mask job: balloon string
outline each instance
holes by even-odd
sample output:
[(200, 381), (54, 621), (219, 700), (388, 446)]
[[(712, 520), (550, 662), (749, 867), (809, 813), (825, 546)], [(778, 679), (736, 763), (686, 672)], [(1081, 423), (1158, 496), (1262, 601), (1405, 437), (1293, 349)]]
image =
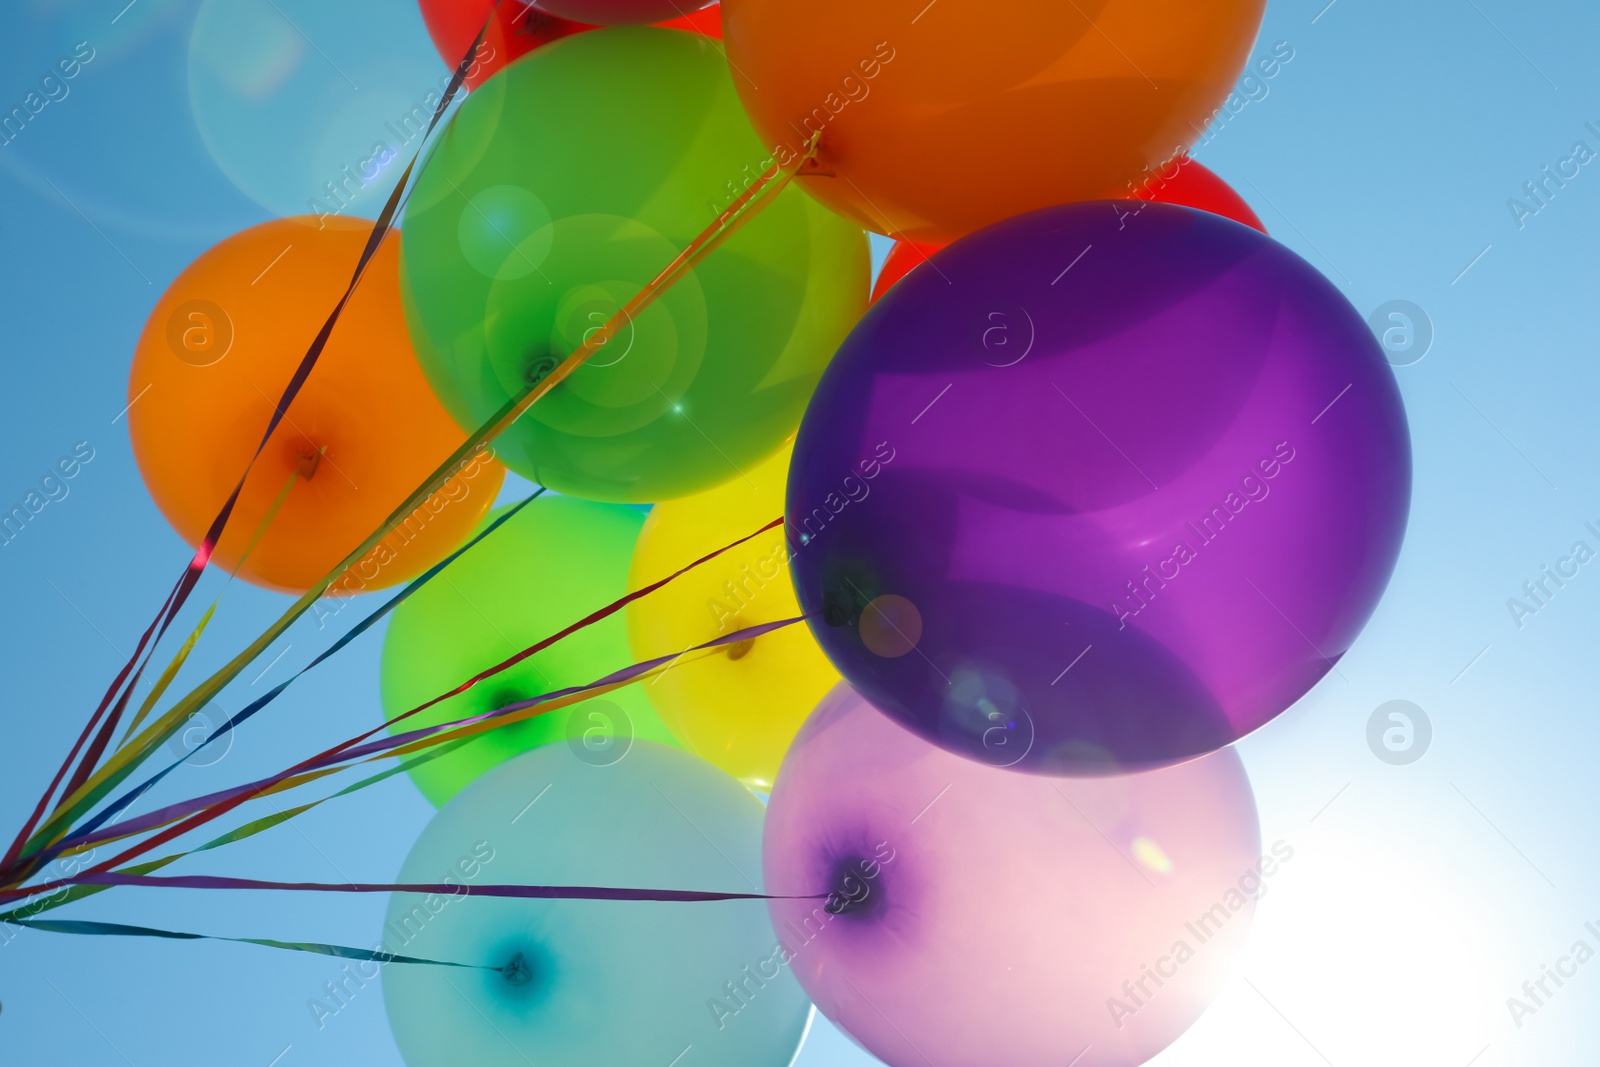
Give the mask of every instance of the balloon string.
[[(364, 756), (363, 762), (414, 752), (426, 746), (448, 744), (501, 726), (518, 722), (607, 693), (651, 674), (666, 672), (682, 653), (638, 664), (586, 686), (575, 687), (523, 701), (495, 711), (389, 738), (345, 754), (342, 761)], [(327, 767), (301, 775), (300, 782), (290, 781), (292, 771), (224, 792), (222, 802), (210, 804), (186, 820), (90, 869), (87, 874), (100, 874), (216, 818), (253, 798), (336, 772), (339, 767)], [(794, 618), (750, 628), (698, 646), (706, 649), (760, 636), (803, 620)], [(141, 817), (141, 821), (160, 819), (170, 821), (211, 800), (209, 796)]]
[[(451, 468), (485, 440), (499, 434), (605, 344), (631, 319), (751, 218), (787, 186), (801, 168), (814, 162), (818, 138), (811, 138), (806, 153), (788, 166), (760, 176), (650, 284), (602, 327), (586, 337), (578, 350), (560, 365), (505, 404), (500, 412), (467, 441), (357, 550), (311, 589), (248, 647), (179, 702), (170, 713), (165, 736), (150, 737), (153, 727), (127, 750), (139, 758), (170, 735), (187, 714), (203, 706), (287, 629), (326, 589), (360, 559), (451, 475)], [(59, 774), (1, 863), (0, 869), (10, 869), (24, 842), (28, 840), (59, 780)], [(58, 805), (56, 811), (79, 805), (91, 787), (108, 776), (104, 771), (84, 782)], [(176, 609), (171, 607), (173, 599), (187, 599), (187, 590), (175, 589), (164, 612), (163, 634)], [(390, 206), (395, 202), (415, 162), (414, 158), (391, 196)], [(451, 88), (458, 87), (471, 54), (459, 66)], [(141, 640), (141, 648), (157, 625), (154, 621)], [(433, 117), (436, 122), (449, 98), (448, 93)], [(374, 249), (379, 235), (377, 227), (368, 250)], [(99, 711), (85, 728), (86, 737), (99, 715)], [(81, 746), (81, 737), (62, 772)], [(184, 581), (197, 577), (192, 566)], [(133, 666), (132, 658), (119, 679)]]
[(368, 962), (442, 966), (503, 972), (506, 968), (438, 960), (315, 942), (289, 942), (270, 939), (246, 938), (199, 934), (123, 924), (74, 920), (47, 920), (14, 918), (0, 920), (16, 926), (56, 933), (96, 936), (127, 936), (184, 940), (205, 940), (238, 943), (291, 951), (306, 952)]
[[(357, 782), (333, 794), (241, 826), (195, 848), (109, 873), (141, 876), (190, 855), (244, 839), (290, 819), (332, 798), (349, 794), (460, 747), (478, 733), (522, 721), (609, 692), (653, 674), (664, 673), (689, 654), (755, 638), (804, 620), (798, 617), (752, 627), (712, 640), (687, 651), (637, 664), (587, 685), (534, 697), (491, 712), (393, 737), (345, 757), (364, 756), (361, 763), (424, 750), (423, 754)], [(150, 813), (112, 833), (81, 840), (76, 838), (66, 851), (75, 852), (168, 823), (216, 800), (246, 794), (239, 802), (296, 786), (345, 768), (334, 766), (291, 777), (278, 776)], [(0, 915), (0, 922), (27, 914), (38, 914), (122, 883), (85, 882), (75, 878), (70, 887), (48, 901), (27, 905)], [(39, 894), (67, 884), (66, 879), (22, 890), (18, 895)], [(191, 821), (189, 829), (222, 814), (235, 804), (203, 812), (204, 818)], [(86, 873), (101, 874), (123, 860), (121, 856)], [(160, 843), (152, 840), (145, 847)]]
[[(401, 760), (394, 765), (327, 796), (246, 823), (194, 848), (125, 868), (122, 873), (145, 874), (162, 868), (189, 855), (210, 850), (243, 840), (281, 824), (329, 800), (355, 792), (453, 751), (467, 743), (463, 740), (433, 748), (413, 758)], [(19, 917), (28, 917), (106, 890), (112, 887), (77, 885), (45, 901), (38, 902), (0, 914), (0, 922)], [(62, 855), (73, 855), (95, 846), (91, 843), (64, 849)], [(105, 840), (116, 840), (140, 831), (131, 829), (127, 835), (120, 834), (109, 836)]]
[(92, 885), (236, 891), (272, 891), (342, 893), (406, 893), (522, 899), (615, 901), (620, 902), (703, 902), (786, 899), (816, 899), (827, 894), (808, 895), (801, 897), (779, 897), (760, 893), (580, 886), (450, 883), (344, 883), (288, 882), (205, 875), (160, 876), (102, 872), (87, 872), (34, 887), (0, 890), (0, 899), (20, 899), (78, 885)]
[[(103, 751), (113, 730), (104, 716), (109, 706), (116, 705), (119, 717), (145, 668), (140, 662), (148, 645), (152, 652), (188, 598), (205, 568), (238, 499), (251, 468), (319, 358), (333, 328), (370, 261), (390, 227), (406, 185), (420, 155), (421, 145), (399, 178), (373, 228), (346, 291), (306, 353), (279, 402), (256, 451), (195, 554), (111, 684), (37, 804), (0, 860), (0, 868), (9, 868), (37, 827), (53, 796), (97, 728), (103, 737), (97, 747)], [(495, 0), (471, 47), (456, 68), (449, 85), (435, 109), (423, 139), (424, 145), (459, 90), (502, 1)], [(84, 766), (80, 765), (63, 792), (69, 796), (83, 786)], [(210, 694), (193, 704), (196, 708), (210, 698)]]
[[(297, 468), (290, 473), (280, 490), (262, 517), (240, 557), (228, 574), (229, 585), (236, 578), (239, 571), (250, 558), (285, 503), (294, 487), (303, 476), (309, 479), (310, 474), (303, 474), (301, 469)], [(319, 460), (326, 450), (326, 445), (316, 451)], [(314, 464), (310, 470), (315, 470)]]
[[(269, 778), (224, 792), (224, 797), (91, 869), (89, 873), (104, 873), (214, 819), (306, 771), (331, 773), (327, 765), (362, 758), (370, 759), (406, 754), (426, 745), (442, 744), (528, 719), (612, 691), (654, 673), (663, 673), (686, 653), (677, 653), (633, 665), (588, 685), (572, 687), (520, 701), (494, 711), (405, 733), (356, 748), (357, 737)], [(755, 638), (802, 621), (802, 616), (747, 628), (697, 646), (687, 652), (700, 651)], [(141, 818), (173, 819), (206, 802), (204, 797)], [(68, 838), (73, 844), (88, 843), (87, 839)], [(381, 726), (361, 737), (371, 737)]]
[[(781, 515), (748, 535), (703, 556), (663, 578), (631, 592), (560, 631), (533, 644), (433, 698), (288, 770), (278, 777), (286, 777), (370, 739), (384, 729), (413, 716), (513, 666), (575, 632), (612, 615), (703, 564), (783, 524)], [(222, 724), (193, 751), (198, 751), (255, 714), (303, 674), (333, 654), (463, 552), (472, 546), (467, 544), (355, 628), (305, 668)], [(113, 803), (67, 840), (76, 842), (126, 808), (184, 761), (180, 759)], [(59, 847), (39, 853), (34, 869), (60, 851)], [(512, 516), (508, 512), (475, 539), (474, 543)], [(77, 813), (67, 812), (57, 818), (65, 825)], [(516, 506), (526, 506), (532, 497)]]
[[(4, 855), (0, 860), (0, 870), (9, 871), (14, 867), (25, 841), (29, 840), (56, 791), (73, 765), (113, 697), (133, 668), (155, 628), (154, 621), (141, 637), (131, 658), (121, 669), (77, 739)], [(173, 593), (169, 591), (167, 604), (170, 604)], [(164, 603), (162, 611), (167, 610)]]
[[(486, 441), (499, 435), (527, 410), (597, 352), (628, 322), (756, 215), (816, 156), (817, 137), (812, 138), (805, 153), (788, 166), (762, 175), (663, 270), (605, 324), (589, 334), (575, 352), (545, 376), (530, 384), (465, 441), (361, 546), (309, 590), (247, 648), (181, 700), (168, 714), (166, 735), (160, 736), (156, 725), (126, 750), (139, 757), (162, 742), (189, 713), (203, 706), (267, 648), (334, 583), (452, 475), (455, 469)], [(85, 795), (92, 795), (110, 774), (110, 763), (58, 806), (57, 811), (82, 808)]]
[(368, 759), (413, 752), (427, 746), (481, 733), (516, 723), (612, 692), (643, 679), (664, 674), (684, 658), (697, 653), (703, 656), (712, 655), (718, 648), (736, 645), (803, 621), (803, 617), (794, 617), (742, 629), (678, 653), (665, 655), (635, 664), (588, 684), (554, 691), (514, 702), (498, 709), (461, 719), (420, 728), (350, 749), (338, 756), (337, 760)]
[[(481, 681), (509, 668), (575, 632), (615, 613), (634, 601), (653, 592), (693, 569), (781, 524), (781, 516), (751, 534), (700, 558), (664, 578), (632, 592), (571, 625), (488, 668), (457, 686), (348, 741), (344, 745), (359, 744), (389, 726), (419, 713), (439, 702), (466, 691)], [(298, 678), (297, 674), (253, 702), (219, 727), (193, 751), (196, 752), (258, 712)], [(372, 616), (365, 620), (300, 672), (304, 673), (335, 653), (383, 614), (387, 613), (418, 586), (449, 563), (448, 559)], [(118, 800), (88, 823), (78, 834), (92, 830), (116, 815), (183, 762), (179, 760)], [(66, 813), (58, 818), (64, 823), (76, 814)], [(497, 520), (495, 526), (511, 517), (508, 513)], [(326, 757), (337, 753), (337, 748), (320, 755)], [(487, 536), (492, 527), (479, 536)]]
[[(285, 502), (300, 474), (293, 471), (259, 523), (250, 542), (229, 575), (228, 582), (218, 594), (160, 676), (126, 729), (114, 752), (126, 746), (127, 742), (164, 694), (192, 652), (211, 620), (224, 594), (241, 568), (248, 559)], [(91, 762), (86, 756), (85, 763)]]
[[(179, 760), (129, 793), (89, 823), (85, 830), (95, 828), (114, 817), (178, 766), (231, 729), (233, 725), (268, 704), (302, 676), (341, 650), (390, 613), (454, 561), (490, 535), (546, 491), (543, 487), (511, 506), (449, 555), (407, 585), (404, 589), (341, 636), (334, 644), (289, 678), (230, 719)], [(77, 816), (131, 774), (139, 764), (122, 751), (113, 762), (122, 761), (120, 770), (109, 763), (107, 769), (119, 772), (111, 774), (101, 791), (91, 792), (85, 801), (59, 813), (31, 840), (23, 855), (31, 855), (41, 842), (49, 842), (66, 830)], [(150, 729), (161, 734), (169, 717), (180, 723), (170, 711)], [(47, 855), (34, 859), (34, 865), (48, 861)]]
[[(107, 692), (75, 744), (32, 813), (23, 833), (8, 849), (4, 860), (0, 862), (0, 868), (9, 867), (22, 851), (19, 847), (43, 814), (46, 805), (93, 729), (95, 723), (106, 709), (107, 701), (116, 690), (121, 690), (111, 711), (67, 786), (63, 796), (69, 795), (81, 786), (85, 773), (97, 765), (132, 694), (136, 691), (139, 680), (154, 655), (156, 643), (149, 643), (149, 652), (124, 689), (119, 683), (127, 676), (128, 670), (140, 656), (156, 625), (153, 621), (142, 636), (133, 656), (118, 675), (118, 682)], [(151, 695), (137, 717), (141, 718), (160, 696), (187, 658), (202, 632), (208, 624), (216, 605), (215, 601), (202, 618), (195, 629), (152, 691)], [(157, 643), (174, 615), (170, 616), (155, 638)], [(279, 505), (286, 496), (292, 482), (292, 478), (280, 494)], [(259, 539), (263, 526), (249, 547), (253, 549), (255, 541)], [(269, 512), (268, 522), (277, 509), (276, 505)], [(169, 594), (167, 604), (171, 605), (173, 594)], [(126, 735), (122, 744), (126, 743)]]
[[(474, 885), (467, 883), (296, 883), (204, 876), (154, 877), (142, 874), (109, 874), (77, 878), (32, 890), (0, 890), (0, 896), (37, 894), (65, 887), (68, 894), (81, 890), (95, 891), (117, 885), (215, 890), (371, 893), (406, 893), (527, 899), (687, 903), (721, 902), (746, 900), (825, 899), (833, 894), (793, 896), (705, 891), (570, 886)], [(86, 936), (126, 936), (180, 940), (210, 940), (331, 956), (367, 962), (441, 966), (504, 972), (514, 963), (498, 966), (453, 962), (393, 953), (380, 948), (371, 950), (326, 943), (210, 935), (99, 921), (37, 919), (21, 916), (22, 908), (0, 915), (0, 923), (47, 932)]]
[[(348, 287), (301, 361), (273, 412), (263, 436), (234, 489), (213, 522), (189, 566), (180, 578), (154, 636), (151, 654), (194, 590), (235, 508), (254, 465), (320, 358), (334, 327), (351, 298), (392, 219), (403, 190), (416, 161), (415, 156), (405, 170), (391, 195), (357, 264)], [(100, 729), (100, 736), (68, 782), (65, 792), (74, 794), (95, 766), (125, 705), (143, 670), (141, 665), (128, 686), (130, 692), (117, 702), (115, 709)]]
[[(260, 520), (239, 560), (230, 571), (228, 577), (230, 582), (236, 577), (238, 572), (249, 559), (288, 498), (292, 489), (303, 475), (298, 467), (290, 473), (280, 490)], [(325, 446), (318, 450), (318, 458), (326, 451)]]
[[(507, 522), (525, 507), (547, 491), (540, 487), (527, 497), (511, 506), (463, 544), (408, 584), (403, 590), (359, 622), (285, 682), (278, 685), (221, 726), (184, 758), (191, 756), (231, 730), (233, 726), (267, 705), (304, 674), (332, 657), (408, 599), (458, 558)], [(126, 773), (114, 776), (88, 798), (88, 803), (77, 806), (78, 812), (94, 803), (135, 769), (138, 764), (126, 759), (120, 769)], [(151, 728), (150, 733), (155, 735), (153, 744), (146, 744), (146, 750), (164, 741), (164, 721)], [(169, 710), (174, 722), (182, 722)]]
[(207, 609), (166, 668), (159, 677), (137, 712), (130, 721), (120, 741), (112, 750), (114, 754), (126, 746), (129, 738), (137, 729), (164, 694), (186, 661), (209, 624), (220, 601), (220, 595)]
[[(392, 193), (357, 263), (345, 292), (330, 314), (294, 373), (274, 409), (262, 438), (234, 488), (203, 539), (188, 567), (180, 578), (154, 636), (153, 651), (191, 595), (211, 557), (236, 506), (255, 463), (319, 360), (335, 326), (352, 297), (383, 236), (390, 227), (402, 193), (417, 160), (413, 157)], [(100, 736), (68, 782), (65, 792), (74, 793), (95, 765), (126, 702), (125, 698), (117, 702), (116, 709), (100, 729)], [(129, 684), (129, 689), (135, 688), (143, 669), (142, 665)], [(436, 110), (434, 123), (448, 102), (448, 94)]]

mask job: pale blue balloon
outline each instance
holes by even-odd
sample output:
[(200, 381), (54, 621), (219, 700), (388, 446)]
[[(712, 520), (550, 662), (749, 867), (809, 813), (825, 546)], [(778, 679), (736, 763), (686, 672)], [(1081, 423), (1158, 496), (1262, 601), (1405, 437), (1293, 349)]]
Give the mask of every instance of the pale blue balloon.
[[(383, 933), (385, 949), (407, 955), (508, 968), (501, 972), (391, 963), (383, 969), (384, 996), (394, 1037), (409, 1067), (597, 1067), (602, 1064), (701, 1067), (788, 1067), (810, 1024), (811, 1005), (783, 961), (763, 901), (686, 903), (517, 900), (487, 897), (394, 895)], [(635, 741), (624, 759), (602, 766), (579, 745), (549, 744), (498, 765), (456, 795), (426, 827), (399, 876), (409, 883), (521, 884), (760, 892), (763, 804), (732, 778), (695, 756), (649, 741)]]
[(204, 0), (190, 34), (188, 65), (191, 105), (200, 136), (223, 172), (247, 195), (277, 215), (326, 214), (376, 217), (408, 159), (421, 147), (423, 131), (451, 76), (429, 41), (415, 2), (404, 0)]

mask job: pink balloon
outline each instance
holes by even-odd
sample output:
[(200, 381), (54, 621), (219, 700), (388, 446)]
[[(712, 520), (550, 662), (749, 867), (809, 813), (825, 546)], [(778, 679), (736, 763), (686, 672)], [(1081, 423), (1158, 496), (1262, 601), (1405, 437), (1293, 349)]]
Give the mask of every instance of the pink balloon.
[(685, 16), (706, 5), (709, 0), (539, 0), (535, 7), (568, 20), (602, 26), (632, 24), (645, 24), (666, 21)]
[(1181, 765), (1124, 777), (1059, 779), (995, 768), (945, 752), (904, 729), (841, 684), (815, 710), (784, 761), (769, 805), (762, 847), (768, 893), (829, 895), (826, 900), (772, 900), (768, 905), (778, 939), (771, 965), (788, 964), (820, 1011), (891, 1067), (1127, 1067), (1147, 1061), (1183, 1033), (1213, 1000), (1247, 934), (1257, 896), (1292, 848), (1263, 857), (1253, 796), (1238, 756), (1229, 748)]

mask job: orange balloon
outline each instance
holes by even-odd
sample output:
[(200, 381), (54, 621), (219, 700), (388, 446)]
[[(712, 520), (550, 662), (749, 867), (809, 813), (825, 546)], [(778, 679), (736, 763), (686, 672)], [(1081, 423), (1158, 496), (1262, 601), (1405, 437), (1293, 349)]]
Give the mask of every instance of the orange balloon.
[[(147, 488), (169, 523), (190, 545), (198, 545), (249, 462), (294, 371), (346, 288), (371, 231), (371, 222), (328, 217), (322, 223), (307, 217), (274, 220), (229, 237), (196, 259), (161, 296), (141, 335), (130, 372), (128, 417), (134, 453)], [(304, 592), (354, 550), (466, 439), (424, 380), (403, 323), (398, 276), (398, 236), (391, 234), (378, 249), (315, 367), (252, 470), (212, 561), (262, 587)], [(419, 507), (334, 586), (334, 593), (352, 593), (394, 585), (421, 573), (460, 544), (492, 506), (505, 472), (486, 449), (471, 456), (441, 489)], [(247, 548), (285, 486), (288, 495), (242, 564)]]
[(724, 40), (737, 87), (755, 125), (780, 166), (798, 156), (811, 135), (821, 132), (817, 166), (799, 181), (821, 203), (871, 230), (914, 241), (944, 243), (1002, 219), (1062, 202), (1121, 197), (1142, 175), (1185, 151), (1203, 130), (1238, 78), (1262, 19), (1263, 0), (742, 0), (723, 0)]

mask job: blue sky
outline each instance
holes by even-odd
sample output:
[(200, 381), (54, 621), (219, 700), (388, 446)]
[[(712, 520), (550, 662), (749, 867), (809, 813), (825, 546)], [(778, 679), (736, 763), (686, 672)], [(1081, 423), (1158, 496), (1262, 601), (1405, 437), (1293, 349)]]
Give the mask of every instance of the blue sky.
[[(1272, 0), (1255, 54), (1287, 41), (1295, 57), (1196, 153), (1246, 197), (1274, 235), (1326, 273), (1364, 314), (1397, 299), (1423, 308), (1435, 336), (1425, 359), (1397, 369), (1415, 440), (1415, 496), (1408, 539), (1388, 596), (1340, 671), (1240, 748), (1258, 795), (1265, 841), (1291, 841), (1297, 854), (1261, 904), (1251, 945), (1214, 1009), (1156, 1062), (1159, 1066), (1592, 1064), (1600, 1037), (1600, 962), (1582, 968), (1534, 1014), (1514, 1021), (1505, 1002), (1600, 924), (1600, 865), (1592, 845), (1597, 786), (1600, 563), (1585, 566), (1535, 613), (1516, 620), (1506, 603), (1584, 540), (1600, 551), (1600, 453), (1593, 437), (1600, 390), (1593, 311), (1600, 274), (1600, 165), (1571, 163), (1535, 214), (1524, 188), (1574, 158), (1578, 140), (1600, 152), (1599, 9), (1570, 0), (1530, 6), (1511, 0)], [(187, 557), (141, 487), (121, 413), (132, 346), (159, 291), (205, 247), (270, 215), (225, 172), (269, 142), (206, 140), (201, 122), (228, 128), (225, 100), (192, 105), (189, 66), (195, 0), (15, 0), (0, 16), (0, 111), (14, 107), (84, 41), (94, 55), (0, 155), (0, 506), (18, 502), (81, 441), (94, 456), (0, 556), (0, 628), (5, 686), (0, 812), (19, 819)], [(25, 931), (0, 949), (0, 1043), (21, 1063), (399, 1064), (376, 988), (318, 1029), (305, 1004), (338, 969), (314, 957), (223, 945), (66, 938)], [(227, 874), (379, 879), (394, 873), (432, 810), (402, 777), (228, 852)], [(378, 721), (377, 639), (366, 639), (298, 687), (214, 766), (183, 771), (183, 792), (225, 785)], [(380, 923), (384, 901), (117, 891), (84, 905), (81, 916), (267, 937), (363, 943)], [(410, 2), (358, 0), (329, 16), (326, 41), (355, 40), (338, 23), (367, 14), (399, 101), (419, 95), (443, 73)], [(1401, 698), (1422, 708), (1433, 728), (1428, 753), (1408, 766), (1385, 764), (1368, 748), (1368, 721), (1380, 705)], [(201, 656), (243, 644), (282, 598), (240, 585)], [(802, 1067), (873, 1063), (821, 1023), (800, 1057)], [(319, 645), (311, 621), (285, 639), (293, 648), (258, 689)], [(359, 55), (329, 43), (330, 65), (354, 68)], [(310, 4), (283, 1), (318, 39)], [(232, 711), (254, 692), (242, 681), (222, 702)], [(281, 206), (283, 190), (253, 190)]]

